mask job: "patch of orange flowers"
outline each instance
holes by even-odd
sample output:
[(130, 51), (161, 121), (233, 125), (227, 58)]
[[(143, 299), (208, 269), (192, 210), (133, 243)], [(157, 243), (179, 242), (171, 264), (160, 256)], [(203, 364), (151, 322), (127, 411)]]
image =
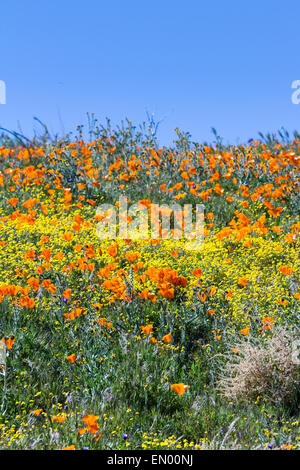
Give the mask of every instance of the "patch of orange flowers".
[(94, 436), (96, 434), (95, 438), (93, 439), (97, 440), (101, 437), (101, 433), (99, 431), (99, 426), (97, 422), (99, 418), (100, 417), (92, 414), (88, 414), (83, 417), (82, 420), (86, 425), (86, 427), (78, 430), (78, 432), (81, 436), (87, 432)]

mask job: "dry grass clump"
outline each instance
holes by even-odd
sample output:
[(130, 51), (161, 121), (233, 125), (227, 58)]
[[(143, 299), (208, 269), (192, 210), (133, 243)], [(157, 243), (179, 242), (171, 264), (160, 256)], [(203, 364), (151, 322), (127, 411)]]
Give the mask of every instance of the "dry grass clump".
[(295, 333), (282, 327), (278, 327), (272, 331), (271, 336), (263, 341), (256, 339), (250, 337), (239, 342), (239, 344), (234, 346), (234, 350), (238, 349), (237, 354), (231, 353), (219, 377), (218, 389), (222, 395), (229, 399), (234, 400), (247, 401), (260, 396), (277, 403), (282, 402), (288, 402), (294, 398), (295, 400), (300, 384), (300, 367), (293, 357), (293, 341), (296, 341)]

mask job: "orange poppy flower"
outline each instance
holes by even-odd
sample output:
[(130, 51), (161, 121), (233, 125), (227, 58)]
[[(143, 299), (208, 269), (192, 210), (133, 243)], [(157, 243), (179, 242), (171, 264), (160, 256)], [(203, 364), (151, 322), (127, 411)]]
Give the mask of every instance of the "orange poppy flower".
[(64, 298), (68, 300), (71, 296), (72, 290), (70, 289), (66, 289), (63, 293), (63, 298)]
[(5, 338), (2, 338), (1, 341), (5, 343), (8, 350), (11, 350), (15, 340), (15, 338), (11, 337), (5, 340)]
[(15, 207), (17, 204), (19, 200), (17, 199), (19, 198), (10, 198), (7, 202), (13, 207)]
[(27, 284), (32, 287), (33, 290), (37, 291), (39, 288), (39, 278), (36, 278), (32, 277), (28, 279)]
[(107, 250), (108, 254), (113, 257), (116, 257), (117, 255), (118, 249), (118, 245), (116, 244), (109, 246)]
[(92, 305), (94, 308), (98, 308), (100, 310), (102, 308), (103, 304), (97, 303), (96, 303)]
[(162, 340), (166, 342), (166, 343), (170, 343), (171, 341), (171, 337), (172, 339), (171, 333), (168, 334), (162, 337)]
[(70, 355), (65, 358), (71, 363), (74, 363), (76, 359), (76, 355), (74, 353)]
[(54, 423), (55, 421), (59, 423), (61, 423), (65, 421), (66, 417), (64, 416), (55, 416), (51, 417), (51, 422)]
[(35, 306), (35, 302), (33, 298), (28, 298), (27, 307), (31, 309)]
[(66, 241), (71, 241), (72, 237), (73, 239), (73, 234), (70, 232), (66, 232), (68, 233), (63, 234), (62, 238)]
[(158, 292), (160, 295), (166, 298), (174, 298), (174, 288), (162, 287)]
[(132, 262), (139, 258), (140, 254), (139, 256), (139, 253), (127, 253), (126, 252), (125, 257), (129, 262)]
[(99, 433), (99, 426), (96, 422), (99, 418), (99, 416), (96, 416), (91, 414), (83, 417), (82, 420), (87, 426), (86, 428), (79, 429), (78, 432), (81, 435), (85, 433), (87, 430), (90, 434), (94, 434), (98, 433), (98, 437), (97, 441), (100, 437), (101, 435), (101, 433)]
[(178, 395), (182, 396), (189, 387), (189, 385), (185, 385), (184, 383), (177, 383), (179, 384), (174, 384), (169, 387), (174, 390)]
[(149, 325), (143, 326), (138, 327), (141, 329), (144, 334), (149, 335), (150, 335), (152, 330), (153, 326), (152, 324), (147, 324)]
[(281, 273), (287, 276), (290, 276), (292, 274), (293, 270), (294, 269), (288, 266), (282, 266), (278, 268)]
[(249, 326), (248, 328), (246, 328), (239, 330), (240, 333), (246, 336), (249, 335), (250, 330)]
[(78, 431), (79, 435), (81, 435), (85, 434), (88, 430), (88, 428), (86, 427), (84, 428), (82, 428), (78, 429)]
[(194, 270), (193, 269), (192, 274), (198, 278), (200, 278), (202, 275), (202, 269), (200, 268), (198, 268)]
[(233, 297), (233, 295), (231, 290), (230, 288), (226, 294), (225, 293), (225, 297), (228, 301), (228, 299)]
[(72, 321), (75, 319), (75, 311), (73, 310), (69, 313), (71, 314), (65, 313), (64, 312), (64, 317)]

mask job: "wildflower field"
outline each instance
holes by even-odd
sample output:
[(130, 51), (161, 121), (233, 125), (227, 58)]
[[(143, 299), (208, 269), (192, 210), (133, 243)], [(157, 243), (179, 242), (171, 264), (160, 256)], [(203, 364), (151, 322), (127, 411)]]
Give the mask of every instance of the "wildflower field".
[[(30, 142), (19, 137), (1, 137), (0, 146), (0, 449), (298, 449), (300, 440), (299, 423), (299, 358), (297, 353), (300, 287), (299, 232), (299, 183), (300, 135), (270, 135), (243, 146), (225, 146), (217, 136), (212, 144), (193, 143), (188, 134), (178, 131), (172, 147), (161, 147), (147, 128), (137, 129), (128, 121), (118, 128), (94, 126), (84, 140), (80, 127), (76, 138), (53, 139), (47, 134)], [(128, 204), (140, 202), (147, 207), (152, 204), (204, 204), (204, 243), (200, 250), (187, 250), (183, 238), (99, 239), (96, 229), (101, 219), (97, 210), (101, 204), (113, 204), (117, 209), (120, 196), (127, 198)]]

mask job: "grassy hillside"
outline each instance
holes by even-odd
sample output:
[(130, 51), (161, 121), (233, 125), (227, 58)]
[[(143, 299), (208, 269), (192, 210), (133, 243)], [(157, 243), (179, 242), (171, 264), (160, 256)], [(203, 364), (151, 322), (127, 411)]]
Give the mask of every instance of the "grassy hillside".
[[(82, 135), (72, 139), (51, 139), (48, 135), (30, 142), (17, 135), (10, 139), (3, 136), (0, 146), (0, 342), (0, 449), (185, 449), (294, 449), (299, 447), (299, 360), (297, 353), (300, 290), (299, 285), (299, 180), (300, 140), (283, 135), (263, 137), (244, 146), (223, 146), (218, 136), (212, 145), (192, 143), (189, 135), (179, 132), (172, 148), (160, 148), (152, 134), (145, 129), (138, 131), (128, 122), (118, 129), (96, 128), (90, 131), (89, 141), (84, 141)], [(98, 239), (97, 227), (102, 218), (96, 208), (105, 203), (117, 206), (122, 194), (130, 204), (142, 201), (147, 208), (151, 204), (205, 204), (203, 249), (186, 250), (186, 239)]]

